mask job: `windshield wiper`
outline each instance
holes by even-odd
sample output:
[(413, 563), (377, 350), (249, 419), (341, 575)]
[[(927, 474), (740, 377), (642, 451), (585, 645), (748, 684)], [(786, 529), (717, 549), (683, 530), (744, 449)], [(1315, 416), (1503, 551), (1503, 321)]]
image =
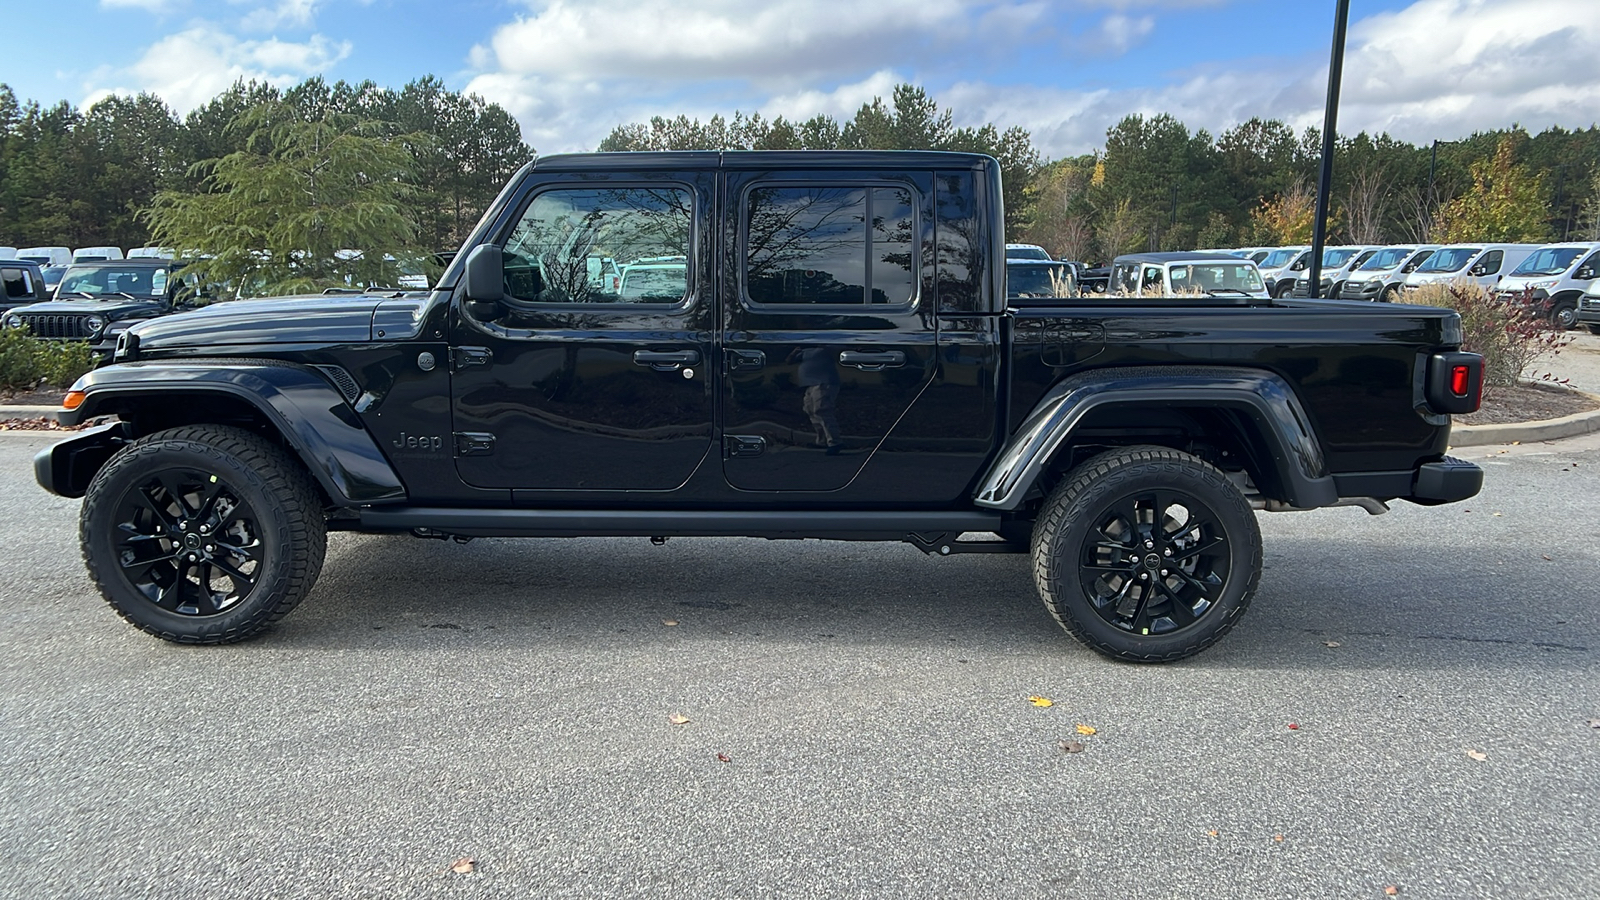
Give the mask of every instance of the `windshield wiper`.
[(93, 299), (98, 296), (85, 291), (68, 291), (62, 293), (67, 296), (76, 296), (88, 299)]
[(129, 293), (122, 291), (112, 292), (131, 300), (137, 301), (141, 299)]

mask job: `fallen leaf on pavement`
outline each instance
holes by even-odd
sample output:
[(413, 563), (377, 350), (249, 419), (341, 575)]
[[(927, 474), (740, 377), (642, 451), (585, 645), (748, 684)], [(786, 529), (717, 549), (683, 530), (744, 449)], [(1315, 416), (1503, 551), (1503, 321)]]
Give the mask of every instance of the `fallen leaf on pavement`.
[(1090, 736), (1097, 734), (1097, 729), (1086, 724), (1081, 723), (1077, 723), (1075, 727), (1076, 732), (1081, 735)]
[(1591, 728), (1600, 729), (1600, 719), (1589, 719), (1586, 724)]
[(1500, 517), (1503, 515), (1499, 512), (1496, 512), (1492, 514), (1495, 517)]
[(687, 724), (691, 721), (688, 717), (678, 713), (669, 715), (669, 722), (674, 725), (680, 725)]
[(450, 867), (450, 870), (458, 874), (464, 874), (473, 872), (475, 867), (475, 860), (470, 857), (462, 857), (454, 862)]
[(1487, 755), (1480, 751), (1473, 749), (1467, 749), (1466, 754), (1468, 757), (1476, 761), (1484, 761), (1487, 759)]
[(1325, 641), (1324, 645), (1329, 648), (1336, 648), (1342, 645), (1337, 641)]
[(1554, 561), (1551, 559), (1553, 558), (1548, 555), (1543, 555), (1542, 553), (1542, 558), (1546, 561)]
[(1207, 835), (1211, 837), (1217, 837), (1219, 834), (1218, 830), (1213, 829), (1206, 832)]
[(676, 626), (679, 624), (677, 620), (667, 619), (662, 621), (663, 626)]
[(1398, 887), (1390, 885), (1384, 888), (1385, 895), (1390, 896), (1394, 896), (1398, 895), (1399, 891)]
[(1300, 730), (1300, 724), (1292, 722), (1287, 724), (1288, 730)]
[(731, 763), (731, 757), (724, 753), (719, 753), (715, 755), (719, 762), (726, 763)]
[(1027, 698), (1030, 703), (1037, 707), (1046, 708), (1053, 706), (1053, 701), (1045, 697), (1036, 695), (1032, 695)]
[(1062, 752), (1069, 754), (1073, 754), (1082, 752), (1086, 746), (1082, 743), (1077, 741), (1060, 740), (1058, 745)]
[(1275, 834), (1272, 839), (1276, 842), (1282, 842), (1285, 840), (1284, 835), (1280, 834)]

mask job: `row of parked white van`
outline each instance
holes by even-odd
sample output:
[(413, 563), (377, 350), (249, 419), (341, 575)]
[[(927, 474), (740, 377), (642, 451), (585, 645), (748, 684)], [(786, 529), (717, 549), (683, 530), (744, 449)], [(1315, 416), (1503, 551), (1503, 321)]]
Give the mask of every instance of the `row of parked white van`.
[[(1399, 292), (1434, 283), (1468, 280), (1508, 298), (1526, 293), (1537, 312), (1559, 328), (1569, 328), (1578, 323), (1586, 291), (1597, 286), (1596, 276), (1600, 274), (1600, 242), (1569, 242), (1546, 245), (1503, 243), (1467, 243), (1444, 245), (1335, 246), (1324, 248), (1318, 297), (1391, 301)], [(1239, 248), (1218, 251), (1255, 260), (1272, 297), (1310, 297), (1310, 246)]]
[(76, 262), (116, 260), (127, 258), (158, 258), (171, 259), (174, 255), (170, 249), (153, 247), (134, 248), (125, 253), (121, 248), (112, 246), (88, 247), (73, 249), (63, 246), (48, 246), (21, 248), (0, 246), (0, 259), (17, 259), (34, 262), (43, 267), (66, 266)]

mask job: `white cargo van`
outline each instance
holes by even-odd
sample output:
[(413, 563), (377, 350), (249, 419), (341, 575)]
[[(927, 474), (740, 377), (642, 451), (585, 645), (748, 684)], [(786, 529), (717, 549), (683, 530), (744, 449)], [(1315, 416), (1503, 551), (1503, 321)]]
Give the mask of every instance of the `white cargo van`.
[(123, 250), (118, 247), (102, 246), (98, 247), (85, 247), (74, 250), (71, 262), (82, 262), (120, 260), (124, 258)]
[[(1321, 266), (1319, 298), (1336, 298), (1351, 273), (1362, 265), (1381, 248), (1367, 245), (1342, 245), (1324, 248)], [(1296, 278), (1292, 295), (1297, 298), (1310, 298), (1309, 269), (1300, 277)]]
[(19, 249), (15, 258), (36, 262), (42, 267), (71, 265), (72, 255), (71, 249), (63, 246), (42, 246)]
[(1459, 280), (1469, 280), (1485, 288), (1493, 288), (1505, 275), (1519, 265), (1540, 246), (1534, 244), (1481, 243), (1477, 244), (1452, 244), (1440, 248), (1406, 278), (1406, 290), (1432, 283), (1452, 283)]
[(1600, 335), (1600, 278), (1591, 281), (1580, 300), (1576, 316), (1577, 323), (1586, 327), (1591, 334)]
[(1393, 292), (1403, 286), (1408, 276), (1418, 268), (1438, 249), (1438, 245), (1392, 245), (1379, 250), (1351, 274), (1337, 296), (1342, 299), (1386, 301), (1393, 299)]
[(7, 260), (13, 260), (17, 258), (17, 249), (14, 247), (10, 247), (0, 247), (0, 259)]
[(1569, 242), (1543, 246), (1534, 252), (1499, 282), (1496, 288), (1497, 295), (1508, 300), (1527, 292), (1534, 312), (1545, 317), (1557, 328), (1566, 329), (1577, 323), (1578, 300), (1600, 272), (1600, 242)]
[(1310, 259), (1310, 248), (1305, 246), (1288, 246), (1274, 249), (1257, 263), (1262, 278), (1269, 295), (1273, 298), (1287, 296), (1292, 289), (1296, 276), (1308, 267)]

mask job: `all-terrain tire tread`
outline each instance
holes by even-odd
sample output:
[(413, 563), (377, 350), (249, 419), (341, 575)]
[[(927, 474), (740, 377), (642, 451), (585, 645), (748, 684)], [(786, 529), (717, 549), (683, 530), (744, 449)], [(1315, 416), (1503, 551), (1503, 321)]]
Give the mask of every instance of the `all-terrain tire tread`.
[(1076, 568), (1076, 547), (1070, 553), (1041, 552), (1041, 547), (1065, 530), (1071, 522), (1094, 511), (1081, 508), (1089, 488), (1115, 485), (1148, 472), (1151, 465), (1171, 474), (1194, 474), (1223, 493), (1254, 525), (1254, 513), (1236, 487), (1219, 469), (1194, 456), (1173, 449), (1153, 445), (1114, 449), (1090, 458), (1069, 472), (1059, 483), (1045, 502), (1032, 538), (1031, 550), (1035, 581), (1040, 596), (1054, 619), (1076, 640), (1099, 653), (1123, 661), (1143, 663), (1169, 662), (1196, 654), (1216, 643), (1238, 622), (1255, 594), (1261, 573), (1262, 545), (1258, 529), (1250, 528), (1238, 538), (1247, 542), (1252, 563), (1242, 599), (1229, 609), (1217, 611), (1224, 617), (1210, 632), (1200, 631), (1195, 642), (1161, 653), (1132, 653), (1096, 638), (1067, 612), (1066, 598), (1058, 593), (1055, 585), (1062, 584), (1065, 590), (1078, 590), (1075, 571), (1059, 572)]
[[(320, 495), (310, 475), (300, 461), (262, 437), (236, 427), (207, 424), (180, 426), (145, 436), (119, 451), (95, 476), (86, 494), (80, 516), (80, 546), (88, 573), (107, 602), (124, 620), (145, 632), (171, 642), (193, 644), (229, 644), (252, 639), (293, 610), (314, 585), (324, 562), (326, 550), (326, 521)], [(270, 591), (279, 598), (275, 604), (261, 606), (242, 620), (218, 629), (199, 628), (193, 633), (181, 634), (139, 622), (117, 603), (110, 581), (118, 573), (103, 573), (89, 546), (91, 525), (103, 504), (114, 504), (119, 499), (95, 488), (124, 467), (140, 465), (147, 457), (169, 450), (198, 452), (210, 456), (218, 467), (228, 469), (245, 482), (256, 483), (280, 503), (285, 514), (278, 526), (276, 546), (284, 549), (286, 565), (267, 583), (256, 584), (254, 591)]]

